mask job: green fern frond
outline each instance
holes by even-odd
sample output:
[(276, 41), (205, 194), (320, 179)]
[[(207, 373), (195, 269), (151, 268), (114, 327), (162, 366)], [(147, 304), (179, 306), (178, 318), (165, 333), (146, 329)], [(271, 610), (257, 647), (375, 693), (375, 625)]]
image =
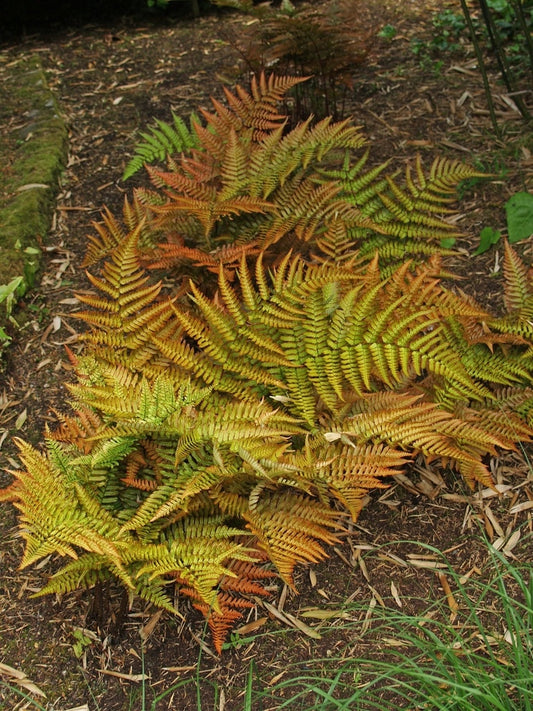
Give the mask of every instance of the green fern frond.
[(52, 575), (48, 583), (37, 592), (33, 594), (33, 597), (39, 597), (49, 594), (65, 594), (80, 589), (88, 589), (100, 582), (110, 579), (111, 574), (105, 560), (102, 556), (95, 553), (88, 553), (78, 559), (71, 561), (62, 567), (59, 571)]
[(397, 171), (392, 175), (383, 175), (390, 161), (366, 170), (367, 152), (351, 166), (349, 153), (347, 154), (342, 169), (321, 172), (321, 180), (337, 180), (342, 186), (341, 197), (358, 208), (373, 223), (366, 226), (359, 221), (348, 231), (355, 247), (360, 247), (362, 254), (374, 255), (375, 250), (379, 250), (381, 262), (385, 263), (392, 259), (400, 260), (407, 254), (447, 253), (447, 249), (441, 251), (439, 243), (442, 239), (460, 236), (451, 223), (441, 217), (450, 211), (449, 205), (453, 200), (458, 184), (467, 177), (486, 177), (464, 164), (444, 159), (436, 159), (427, 172), (423, 168), (420, 157), (416, 158), (414, 169), (407, 165), (404, 178), (405, 188), (397, 183)]
[(505, 281), (505, 305), (508, 312), (513, 312), (522, 309), (532, 301), (533, 286), (530, 272), (514, 250), (507, 241), (504, 244), (504, 260), (503, 269)]
[(150, 127), (150, 131), (139, 134), (144, 140), (136, 145), (135, 154), (128, 164), (122, 176), (123, 181), (127, 180), (142, 168), (145, 163), (163, 162), (169, 156), (179, 153), (187, 152), (198, 146), (198, 141), (193, 128), (198, 122), (198, 117), (193, 113), (190, 118), (189, 123), (190, 127), (178, 116), (172, 113), (172, 124), (156, 119), (154, 127)]
[(490, 319), (489, 324), (491, 328), (500, 333), (514, 335), (524, 339), (524, 343), (531, 343), (533, 339), (533, 283), (532, 270), (527, 268), (514, 249), (506, 242), (504, 248), (504, 262), (503, 266), (504, 280), (504, 302), (507, 313), (499, 317)]

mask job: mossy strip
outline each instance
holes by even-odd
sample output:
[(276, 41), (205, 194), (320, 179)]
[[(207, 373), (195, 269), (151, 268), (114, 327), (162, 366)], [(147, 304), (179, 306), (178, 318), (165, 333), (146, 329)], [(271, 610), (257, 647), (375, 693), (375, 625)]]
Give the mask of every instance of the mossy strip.
[[(18, 277), (22, 277), (16, 293), (20, 296), (33, 286), (39, 269), (41, 249), (50, 228), (61, 173), (66, 161), (68, 141), (67, 129), (54, 97), (49, 88), (38, 56), (30, 56), (0, 67), (0, 206), (0, 285), (8, 284)], [(10, 316), (4, 304), (0, 303), (0, 330)]]

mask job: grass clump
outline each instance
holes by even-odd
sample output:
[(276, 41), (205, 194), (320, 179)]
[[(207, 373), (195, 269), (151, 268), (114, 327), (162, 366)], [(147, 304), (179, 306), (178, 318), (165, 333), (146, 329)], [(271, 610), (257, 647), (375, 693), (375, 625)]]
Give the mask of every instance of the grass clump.
[[(528, 711), (533, 708), (533, 578), (531, 564), (510, 560), (490, 545), (486, 571), (493, 571), (479, 579), (463, 579), (446, 560), (445, 576), (450, 588), (444, 597), (414, 615), (397, 608), (376, 606), (372, 612), (372, 622), (363, 633), (365, 625), (350, 623), (344, 630), (351, 633), (352, 641), (337, 655), (289, 666), (289, 676), (270, 688), (264, 686), (253, 693), (257, 708), (326, 711), (341, 709), (356, 711), (399, 708), (460, 711)], [(370, 658), (353, 654), (359, 643), (365, 643), (370, 636), (374, 652)], [(346, 607), (346, 612), (365, 612), (359, 604)], [(430, 552), (439, 553), (435, 548), (427, 547)]]

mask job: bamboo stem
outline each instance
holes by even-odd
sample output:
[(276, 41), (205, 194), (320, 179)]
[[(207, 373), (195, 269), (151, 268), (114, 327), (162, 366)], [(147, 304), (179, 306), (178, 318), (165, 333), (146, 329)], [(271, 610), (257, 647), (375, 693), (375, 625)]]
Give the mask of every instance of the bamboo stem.
[(498, 137), (502, 135), (497, 119), (492, 94), (481, 47), (479, 43), (469, 9), (465, 0), (460, 0), (461, 6), (471, 37), (479, 68), (482, 77), (487, 103), (492, 124), (495, 132)]
[(525, 44), (527, 48), (529, 56), (529, 65), (530, 71), (533, 77), (533, 41), (531, 33), (527, 23), (523, 8), (523, 3), (519, 0), (512, 0), (511, 3), (514, 9), (522, 31), (525, 38)]

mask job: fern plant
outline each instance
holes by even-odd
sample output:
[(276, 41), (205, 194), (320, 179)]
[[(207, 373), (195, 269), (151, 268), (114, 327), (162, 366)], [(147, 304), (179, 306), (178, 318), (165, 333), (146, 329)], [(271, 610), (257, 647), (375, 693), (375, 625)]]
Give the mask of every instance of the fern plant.
[[(267, 275), (259, 259), (252, 275), (244, 259), (235, 286), (220, 271), (218, 296), (213, 300), (191, 285), (194, 311), (159, 299), (159, 287), (147, 287), (136, 246), (140, 231), (130, 234), (92, 283), (105, 296), (85, 298), (93, 310), (81, 315), (92, 327), (85, 337), (90, 349), (78, 362), (79, 382), (71, 387), (78, 411), (47, 437), (46, 455), (20, 442), (24, 468), (15, 472), (15, 482), (0, 495), (19, 507), (26, 545), (23, 566), (53, 553), (70, 559), (39, 593), (63, 593), (113, 578), (141, 598), (175, 613), (169, 583), (174, 583), (209, 620), (216, 648), (250, 602), (250, 595), (267, 594), (264, 560), (273, 563), (278, 574), (292, 586), (295, 565), (320, 560), (342, 530), (342, 514), (330, 504), (333, 498), (356, 520), (370, 490), (384, 485), (418, 456), (454, 464), (470, 485), (492, 483), (483, 458), (530, 436), (531, 430), (518, 408), (495, 402), (490, 362), (504, 346), (510, 365), (499, 359), (500, 382), (517, 382), (528, 378), (526, 340), (483, 330), (483, 339), (474, 340), (477, 324), (489, 322), (489, 314), (473, 303), (440, 287), (432, 264), (414, 274), (405, 266), (383, 282), (375, 262), (357, 269), (308, 263), (289, 254), (275, 271)], [(484, 349), (484, 359), (475, 364), (456, 347), (458, 335)], [(145, 327), (152, 320), (159, 328)]]
[[(238, 32), (223, 27), (223, 36), (239, 57), (245, 71), (257, 74), (275, 65), (278, 73), (311, 78), (306, 84), (296, 87), (286, 107), (293, 123), (311, 114), (318, 117), (332, 116), (336, 119), (344, 118), (346, 97), (353, 88), (355, 71), (364, 63), (375, 38), (376, 29), (365, 4), (358, 0), (334, 0), (320, 6), (304, 5), (297, 6), (286, 0), (275, 7), (264, 4), (255, 4), (250, 0), (217, 0), (216, 5), (232, 8), (254, 18), (255, 22), (239, 27)], [(354, 25), (354, 16), (358, 21)]]
[[(300, 84), (302, 78), (262, 77), (252, 82), (250, 94), (239, 86), (235, 95), (226, 89), (227, 107), (213, 100), (214, 112), (201, 111), (206, 126), (193, 122), (194, 146), (176, 155), (167, 153), (167, 171), (147, 166), (152, 181), (159, 190), (137, 190), (133, 206), (127, 205), (124, 218), (129, 230), (145, 219), (146, 265), (191, 272), (191, 266), (198, 267), (198, 277), (205, 281), (205, 269), (216, 273), (222, 263), (230, 277), (244, 254), (253, 257), (273, 245), (272, 260), (291, 248), (320, 260), (349, 260), (355, 255), (368, 260), (379, 250), (381, 265), (401, 262), (409, 255), (423, 260), (430, 255), (451, 253), (439, 243), (458, 234), (448, 218), (457, 185), (464, 179), (482, 175), (458, 162), (438, 158), (426, 172), (419, 158), (405, 170), (404, 186), (398, 180), (398, 170), (388, 173), (390, 161), (368, 168), (369, 150), (361, 152), (367, 142), (359, 129), (348, 121), (332, 122), (329, 117), (314, 125), (308, 120), (287, 132), (287, 117), (279, 112), (278, 105), (288, 90)], [(108, 216), (91, 243), (86, 264), (94, 263), (123, 238), (124, 228)], [(152, 251), (158, 235), (163, 238)]]
[[(19, 441), (23, 468), (13, 472), (14, 482), (0, 496), (20, 509), (22, 534), (26, 542), (23, 567), (51, 555), (67, 560), (39, 593), (65, 593), (115, 579), (130, 593), (176, 614), (173, 586), (207, 617), (219, 652), (228, 631), (258, 595), (267, 595), (274, 574), (293, 587), (295, 566), (320, 560), (343, 533), (346, 516), (356, 520), (370, 493), (422, 457), (435, 465), (455, 467), (469, 485), (493, 485), (486, 459), (533, 434), (531, 276), (512, 249), (505, 249), (506, 316), (496, 317), (459, 292), (447, 291), (440, 282), (441, 262), (433, 256), (420, 266), (405, 260), (398, 267), (364, 250), (370, 236), (414, 241), (441, 235), (440, 211), (447, 205), (456, 182), (471, 170), (447, 161), (435, 162), (428, 175), (417, 161), (403, 188), (382, 167), (366, 169), (365, 154), (354, 163), (344, 156), (364, 143), (359, 130), (347, 122), (305, 123), (284, 134), (284, 117), (277, 113), (277, 102), (298, 79), (262, 78), (248, 91), (227, 92), (228, 108), (215, 101), (213, 113), (203, 113), (206, 126), (194, 122), (195, 144), (169, 162), (169, 171), (150, 171), (161, 192), (142, 192), (124, 207), (124, 225), (107, 212), (89, 246), (87, 263), (105, 262), (87, 276), (96, 293), (79, 297), (88, 309), (78, 315), (88, 324), (83, 355), (74, 361), (78, 379), (71, 387), (75, 414), (61, 415), (58, 430), (47, 433), (45, 452)], [(146, 267), (162, 234), (170, 239), (166, 257), (194, 260), (202, 274), (216, 272), (213, 282), (155, 281)]]

